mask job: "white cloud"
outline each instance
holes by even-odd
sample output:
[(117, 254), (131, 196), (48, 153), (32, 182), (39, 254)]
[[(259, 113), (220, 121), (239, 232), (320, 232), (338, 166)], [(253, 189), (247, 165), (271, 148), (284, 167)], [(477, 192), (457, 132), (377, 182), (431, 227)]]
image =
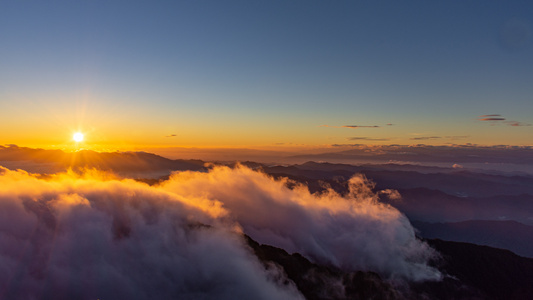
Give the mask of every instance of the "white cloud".
[(7, 298), (34, 298), (155, 299), (175, 298), (186, 299), (299, 299), (303, 298), (292, 285), (281, 285), (275, 270), (266, 271), (249, 249), (238, 230), (242, 230), (260, 242), (299, 252), (317, 262), (336, 265), (349, 270), (363, 269), (376, 271), (388, 277), (400, 277), (413, 280), (438, 279), (440, 274), (425, 263), (434, 252), (425, 244), (414, 237), (413, 229), (405, 217), (393, 208), (379, 203), (363, 178), (355, 177), (350, 180), (352, 194), (345, 199), (331, 191), (319, 197), (313, 196), (302, 186), (292, 190), (286, 188), (284, 180), (277, 181), (265, 175), (243, 167), (235, 168), (217, 167), (207, 173), (197, 172), (178, 172), (161, 186), (150, 186), (130, 180), (117, 180), (107, 174), (98, 173), (54, 175), (46, 179), (23, 172), (0, 169), (0, 288)]

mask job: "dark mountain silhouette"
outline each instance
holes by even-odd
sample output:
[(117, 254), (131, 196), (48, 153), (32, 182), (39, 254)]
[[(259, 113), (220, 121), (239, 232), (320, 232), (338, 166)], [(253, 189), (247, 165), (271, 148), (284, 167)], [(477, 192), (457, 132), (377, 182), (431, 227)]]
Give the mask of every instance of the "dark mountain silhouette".
[(458, 171), (456, 169), (432, 166), (427, 166), (408, 164), (395, 164), (391, 163), (379, 164), (363, 164), (355, 165), (336, 163), (334, 163), (309, 161), (302, 164), (297, 165), (299, 169), (308, 170), (327, 171), (334, 172), (342, 170), (354, 172), (359, 172), (363, 170), (378, 170), (401, 171), (414, 171), (422, 173), (446, 173)]
[(370, 171), (363, 170), (362, 172), (369, 178), (376, 182), (378, 188), (392, 188), (396, 189), (419, 188), (436, 189), (452, 195), (465, 196), (484, 197), (498, 195), (510, 195), (533, 194), (533, 178), (522, 176), (511, 176), (513, 177), (474, 173), (466, 171), (459, 171), (445, 174), (437, 173), (423, 174), (418, 172), (408, 171)]
[(375, 273), (364, 271), (346, 272), (333, 267), (315, 264), (297, 253), (289, 254), (285, 250), (267, 245), (262, 245), (247, 237), (248, 243), (256, 255), (267, 269), (277, 265), (287, 276), (285, 284), (293, 283), (306, 298), (315, 300), (326, 299), (455, 299), (492, 299), (497, 300), (509, 299), (522, 300), (529, 299), (533, 292), (533, 259), (521, 257), (509, 251), (466, 243), (450, 242), (439, 240), (428, 240), (426, 241), (442, 255), (432, 263), (445, 275), (442, 281), (411, 282), (395, 283), (386, 280)]
[(144, 176), (161, 176), (175, 170), (205, 170), (203, 161), (195, 160), (172, 160), (154, 154), (143, 152), (98, 152), (87, 150), (83, 150), (75, 152), (66, 152), (59, 150), (49, 150), (20, 147), (13, 145), (8, 146), (0, 146), (0, 165), (13, 169), (22, 169), (30, 172), (47, 173), (54, 173), (64, 171), (68, 169), (76, 170), (89, 169), (96, 169), (110, 171), (127, 176), (135, 177)]
[(410, 146), (398, 145), (368, 146), (360, 145), (354, 149), (316, 154), (295, 155), (289, 158), (294, 160), (307, 161), (326, 161), (340, 163), (345, 163), (348, 161), (360, 162), (373, 161), (378, 161), (387, 162), (391, 161), (414, 162), (420, 162), (467, 163), (498, 163), (521, 164), (533, 164), (533, 149), (527, 146), (521, 147), (491, 146), (493, 147), (469, 146), (441, 146), (419, 145)]
[[(451, 242), (435, 239), (437, 240), (428, 240), (429, 244), (442, 254), (442, 258), (437, 264), (440, 270), (456, 279), (464, 285), (477, 289), (483, 293), (482, 299), (530, 299), (533, 294), (533, 259), (521, 257), (507, 250), (497, 249), (486, 246), (481, 246), (468, 243), (456, 242)], [(449, 297), (446, 299), (452, 299), (455, 297)], [(427, 287), (431, 287), (430, 283)]]
[(395, 290), (393, 286), (385, 281), (377, 273), (360, 271), (354, 272), (344, 272), (336, 268), (318, 265), (310, 262), (309, 260), (297, 253), (289, 254), (285, 250), (267, 245), (261, 245), (250, 238), (246, 236), (248, 244), (253, 249), (254, 253), (268, 270), (274, 264), (283, 270), (289, 280), (293, 282), (306, 299), (312, 300), (329, 299), (404, 299), (401, 293)]
[(513, 221), (472, 220), (463, 222), (449, 223), (431, 223), (416, 221), (411, 222), (414, 227), (419, 230), (420, 237), (435, 239), (436, 238), (451, 241), (466, 242), (498, 248), (502, 248), (510, 250), (519, 255), (529, 257), (533, 257), (533, 227), (529, 226)]
[(426, 222), (455, 222), (473, 220), (514, 220), (527, 225), (533, 225), (533, 195), (529, 194), (515, 195), (503, 195), (488, 197), (461, 197), (450, 195), (438, 190), (434, 190), (423, 188), (416, 188), (412, 189), (397, 189), (402, 196), (402, 200), (390, 199), (386, 197), (382, 197), (381, 201), (392, 205), (404, 213), (412, 220), (416, 220)]
[[(347, 179), (356, 173), (361, 173), (371, 180), (375, 182), (378, 189), (407, 189), (422, 188), (439, 190), (451, 195), (485, 197), (499, 195), (512, 195), (529, 194), (533, 195), (533, 177), (525, 176), (510, 176), (476, 173), (465, 171), (451, 171), (447, 169), (445, 173), (424, 173), (416, 171), (405, 171), (388, 170), (388, 165), (368, 166), (370, 165), (345, 167), (346, 165), (314, 164), (309, 170), (309, 163), (301, 165), (264, 167), (265, 172), (272, 174), (283, 174), (308, 178), (311, 179), (332, 179), (342, 177)], [(324, 169), (319, 167), (324, 165)]]

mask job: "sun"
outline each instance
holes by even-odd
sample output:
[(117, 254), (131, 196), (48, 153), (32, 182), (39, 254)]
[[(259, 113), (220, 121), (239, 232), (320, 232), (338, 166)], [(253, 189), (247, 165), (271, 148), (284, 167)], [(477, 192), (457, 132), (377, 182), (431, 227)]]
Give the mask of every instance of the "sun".
[(79, 132), (77, 132), (73, 135), (73, 139), (75, 142), (79, 142), (83, 141), (84, 137), (83, 133)]

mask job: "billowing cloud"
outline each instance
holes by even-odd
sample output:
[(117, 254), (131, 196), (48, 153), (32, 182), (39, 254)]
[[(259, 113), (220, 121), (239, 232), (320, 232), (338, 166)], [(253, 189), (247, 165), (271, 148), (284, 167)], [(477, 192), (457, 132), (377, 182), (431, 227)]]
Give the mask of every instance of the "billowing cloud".
[(332, 191), (313, 196), (303, 185), (290, 190), (286, 187), (287, 179), (275, 180), (263, 174), (244, 167), (216, 167), (208, 172), (182, 172), (173, 174), (169, 180), (155, 187), (130, 180), (119, 180), (107, 174), (90, 172), (84, 175), (66, 174), (52, 175), (44, 178), (21, 171), (0, 170), (0, 289), (7, 298), (49, 298), (128, 299), (232, 299), (243, 298), (266, 299), (302, 299), (292, 284), (281, 284), (283, 275), (275, 270), (266, 271), (246, 245), (240, 232), (244, 232), (259, 242), (283, 248), (290, 252), (298, 252), (316, 262), (333, 265), (348, 270), (373, 270), (389, 278), (405, 278), (411, 280), (440, 279), (440, 273), (426, 264), (434, 252), (426, 244), (416, 239), (413, 230), (406, 217), (392, 207), (379, 203), (368, 182), (362, 177), (356, 176), (350, 180), (350, 195), (344, 198)]
[(397, 276), (412, 279), (438, 278), (439, 274), (424, 263), (433, 253), (426, 245), (415, 238), (413, 229), (406, 217), (394, 208), (377, 202), (378, 196), (372, 192), (370, 184), (363, 177), (355, 176), (349, 182), (351, 193), (345, 198), (332, 191), (317, 196), (309, 193), (307, 187), (299, 186), (294, 189), (286, 189), (286, 180), (274, 180), (265, 175), (243, 167), (233, 169), (225, 168), (216, 168), (207, 174), (198, 172), (183, 172), (174, 174), (162, 187), (166, 190), (190, 198), (205, 197), (221, 201), (231, 220), (236, 220), (246, 233), (261, 243), (277, 246), (291, 252), (298, 252), (316, 262), (334, 265), (344, 269), (353, 270), (362, 269), (375, 271), (387, 277)]
[(292, 286), (280, 286), (249, 251), (242, 238), (230, 225), (217, 225), (217, 219), (225, 213), (216, 200), (188, 199), (176, 194), (130, 180), (115, 180), (101, 175), (80, 177), (73, 175), (61, 175), (45, 180), (24, 173), (1, 169), (0, 186), (0, 287), (4, 299), (247, 299), (303, 299)]

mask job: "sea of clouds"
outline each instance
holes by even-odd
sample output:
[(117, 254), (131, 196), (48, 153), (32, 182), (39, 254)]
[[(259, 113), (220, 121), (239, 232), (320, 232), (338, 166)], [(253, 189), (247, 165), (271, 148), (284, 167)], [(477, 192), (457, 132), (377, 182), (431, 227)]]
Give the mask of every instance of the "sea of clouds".
[(290, 253), (298, 252), (314, 262), (334, 266), (348, 271), (365, 270), (377, 272), (386, 278), (416, 281), (441, 279), (441, 274), (426, 263), (436, 253), (423, 242), (415, 238), (414, 230), (405, 216), (392, 207), (379, 203), (370, 183), (360, 176), (350, 178), (350, 194), (343, 197), (331, 190), (318, 195), (310, 194), (305, 186), (299, 185), (291, 189), (287, 188), (287, 179), (276, 180), (264, 174), (242, 166), (233, 168), (218, 166), (207, 172), (177, 172), (161, 184), (152, 186), (129, 179), (121, 179), (107, 173), (88, 171), (83, 174), (67, 173), (43, 176), (0, 168), (0, 299), (297, 299), (304, 299), (293, 284), (287, 284), (281, 271), (274, 268), (266, 270), (247, 245), (242, 235), (244, 233), (261, 243), (283, 248)]

